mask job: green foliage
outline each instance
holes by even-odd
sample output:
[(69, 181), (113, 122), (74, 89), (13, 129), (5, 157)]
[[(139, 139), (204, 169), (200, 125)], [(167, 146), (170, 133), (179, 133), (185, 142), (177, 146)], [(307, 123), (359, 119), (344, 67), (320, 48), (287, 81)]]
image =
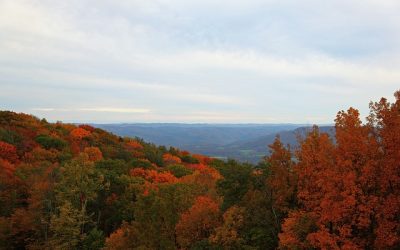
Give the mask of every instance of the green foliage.
[(129, 162), (130, 168), (137, 168), (150, 169), (154, 168), (154, 167), (150, 161), (141, 159), (134, 159)]
[(62, 201), (69, 200), (74, 207), (81, 207), (85, 205), (85, 202), (92, 201), (97, 197), (97, 192), (103, 189), (103, 177), (96, 171), (93, 163), (89, 162), (86, 155), (82, 154), (79, 157), (64, 165), (61, 170), (61, 177), (60, 182), (56, 185), (55, 189), (57, 196), (57, 200)]
[(104, 235), (102, 231), (97, 229), (98, 228), (93, 228), (88, 234), (83, 241), (83, 245), (82, 249), (87, 250), (94, 250), (101, 249), (103, 248), (105, 243), (105, 239)]
[(181, 157), (181, 160), (186, 163), (194, 164), (198, 164), (199, 162), (199, 160), (190, 155), (185, 155)]
[(0, 127), (0, 141), (3, 141), (16, 146), (22, 142), (23, 138), (22, 136), (17, 133), (17, 132), (12, 130), (6, 129)]
[(58, 138), (51, 137), (46, 135), (40, 135), (35, 138), (35, 140), (36, 142), (46, 149), (51, 149), (53, 148), (58, 150), (62, 150), (67, 144), (65, 141)]
[(184, 176), (189, 175), (193, 173), (193, 170), (186, 167), (182, 165), (177, 164), (175, 165), (170, 165), (165, 168), (165, 170), (169, 171), (175, 176), (179, 178)]
[(51, 219), (50, 229), (51, 235), (47, 243), (49, 248), (54, 249), (77, 249), (78, 247), (85, 238), (85, 236), (82, 232), (85, 224), (88, 220), (84, 210), (79, 210), (73, 207), (73, 206), (69, 201), (65, 201), (59, 208), (58, 214), (54, 214)]
[(241, 164), (233, 160), (229, 160), (228, 162), (224, 163), (218, 163), (217, 168), (224, 178), (217, 182), (217, 189), (220, 195), (224, 197), (224, 200), (222, 206), (222, 210), (225, 210), (234, 205), (238, 203), (246, 193), (251, 185), (251, 174), (253, 170), (252, 166), (248, 164)]
[(140, 195), (135, 205), (135, 220), (134, 225), (138, 232), (139, 245), (154, 249), (175, 249), (175, 226), (179, 219), (180, 214), (187, 210), (191, 206), (195, 196), (194, 190), (191, 185), (178, 183), (176, 184), (160, 184), (158, 192), (152, 191), (147, 195)]

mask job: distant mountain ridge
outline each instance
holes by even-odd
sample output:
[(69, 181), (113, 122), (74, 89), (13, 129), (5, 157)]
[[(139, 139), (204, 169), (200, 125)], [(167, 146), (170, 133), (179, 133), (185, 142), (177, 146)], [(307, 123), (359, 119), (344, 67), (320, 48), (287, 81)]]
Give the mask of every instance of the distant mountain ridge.
[[(272, 143), (278, 133), (284, 144), (289, 144), (294, 148), (297, 144), (297, 136), (303, 136), (303, 138), (312, 126), (301, 124), (191, 124), (169, 123), (138, 123), (136, 124), (91, 124), (94, 126), (111, 132), (120, 136), (138, 137), (156, 144), (177, 147), (183, 150), (224, 159), (231, 158), (241, 161), (246, 161), (256, 163), (269, 153), (268, 145)], [(334, 132), (333, 126), (321, 126), (320, 131), (326, 132), (332, 136)]]

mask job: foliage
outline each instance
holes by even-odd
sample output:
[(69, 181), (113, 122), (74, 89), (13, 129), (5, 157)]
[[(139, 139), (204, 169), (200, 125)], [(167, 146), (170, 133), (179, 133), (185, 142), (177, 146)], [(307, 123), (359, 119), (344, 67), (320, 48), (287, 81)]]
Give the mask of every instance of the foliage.
[(224, 161), (152, 144), (137, 138), (122, 138), (92, 126), (57, 123), (53, 124), (29, 115), (5, 111), (0, 112), (0, 249), (400, 249), (400, 90), (395, 95), (395, 102), (391, 103), (384, 99), (370, 104), (370, 113), (365, 124), (361, 122), (359, 112), (353, 108), (338, 112), (335, 121), (335, 138), (331, 137), (315, 126), (299, 142), (299, 147), (293, 151), (283, 145), (278, 137), (269, 147), (271, 154), (256, 166), (231, 160)]

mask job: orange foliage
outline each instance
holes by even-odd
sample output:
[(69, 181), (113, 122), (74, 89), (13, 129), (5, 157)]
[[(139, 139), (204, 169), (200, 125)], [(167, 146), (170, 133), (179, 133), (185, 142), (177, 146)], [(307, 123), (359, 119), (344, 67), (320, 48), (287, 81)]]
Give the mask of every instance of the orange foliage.
[(240, 247), (236, 247), (242, 242), (243, 242), (243, 238), (241, 237), (240, 232), (243, 228), (245, 221), (245, 208), (239, 207), (235, 205), (229, 208), (223, 215), (223, 224), (215, 229), (215, 234), (211, 235), (209, 239), (212, 243), (222, 245), (226, 249), (237, 249)]
[(167, 171), (168, 172), (158, 172), (155, 170), (146, 170), (142, 168), (135, 168), (130, 171), (131, 176), (140, 177), (144, 178), (144, 179), (153, 183), (173, 183), (177, 182), (178, 179), (171, 173)]
[(43, 148), (39, 147), (36, 147), (30, 152), (25, 153), (24, 157), (24, 161), (27, 162), (32, 163), (45, 161), (56, 162), (58, 161), (58, 151), (54, 149), (47, 150)]
[(82, 140), (82, 139), (87, 137), (90, 136), (91, 132), (83, 128), (79, 127), (74, 129), (70, 132), (70, 137), (71, 135), (72, 139), (77, 140)]
[(282, 229), (283, 233), (279, 234), (280, 245), (279, 249), (310, 249), (311, 245), (308, 237), (310, 233), (314, 233), (317, 229), (315, 216), (311, 213), (307, 213), (303, 211), (295, 211), (290, 213), (287, 219), (283, 222)]
[(91, 126), (86, 124), (81, 124), (83, 125), (79, 125), (79, 129), (80, 128), (84, 129), (90, 132), (92, 132), (96, 129), (95, 128)]
[[(371, 104), (371, 113), (368, 119), (368, 124), (363, 125), (359, 117), (359, 112), (351, 107), (348, 111), (340, 111), (335, 119), (336, 137), (336, 147), (329, 139), (327, 135), (319, 133), (316, 127), (301, 144), (300, 149), (297, 153), (298, 162), (296, 166), (296, 172), (298, 176), (297, 197), (300, 204), (299, 210), (290, 214), (283, 226), (280, 245), (283, 248), (302, 248), (305, 240), (311, 247), (321, 249), (392, 249), (400, 244), (400, 221), (395, 218), (400, 218), (400, 92), (396, 93), (396, 103), (390, 104), (383, 98), (379, 103)], [(295, 233), (304, 223), (303, 216), (311, 213), (316, 226), (313, 231), (307, 230), (301, 234)]]
[(172, 155), (168, 153), (165, 153), (163, 156), (163, 160), (166, 165), (175, 164), (180, 164), (182, 162), (180, 158), (176, 156)]
[(132, 151), (133, 156), (136, 158), (143, 158), (144, 156), (143, 148), (144, 150), (144, 148), (142, 144), (141, 144), (136, 140), (128, 140), (130, 141), (126, 142), (125, 146), (127, 150)]
[(216, 184), (218, 180), (222, 179), (222, 177), (220, 173), (215, 169), (202, 164), (190, 164), (186, 166), (191, 169), (195, 170), (193, 174), (181, 177), (182, 178), (180, 180), (184, 183), (189, 183), (201, 185), (202, 187), (207, 189), (209, 191), (213, 192), (215, 189)]
[(269, 146), (271, 153), (267, 160), (270, 165), (270, 174), (267, 179), (271, 192), (271, 198), (273, 202), (273, 207), (282, 211), (286, 212), (289, 208), (289, 202), (293, 200), (294, 196), (295, 181), (295, 177), (292, 170), (292, 156), (289, 150), (285, 148), (278, 137), (277, 137), (272, 145)]
[(7, 180), (7, 179), (12, 177), (15, 171), (15, 166), (6, 160), (0, 158), (0, 180)]
[(221, 174), (216, 169), (203, 164), (188, 164), (187, 167), (197, 171), (202, 174), (211, 176), (214, 180), (218, 180), (222, 178)]
[(193, 156), (192, 154), (193, 158), (197, 159), (200, 163), (201, 164), (207, 165), (212, 162), (213, 159), (209, 157), (197, 154), (193, 154)]
[(375, 198), (379, 199), (379, 204), (376, 209), (377, 213), (377, 222), (375, 248), (386, 249), (398, 247), (400, 243), (400, 164), (400, 90), (395, 93), (396, 102), (391, 104), (384, 97), (379, 102), (370, 104), (371, 112), (369, 119), (370, 124), (374, 125), (380, 129), (376, 132), (379, 137), (379, 144), (381, 151), (383, 148), (383, 154), (379, 161), (378, 178), (379, 185), (377, 194), (381, 195)]
[(87, 147), (84, 149), (84, 153), (86, 153), (88, 155), (89, 159), (89, 161), (94, 161), (92, 162), (98, 161), (103, 159), (103, 157), (102, 153), (98, 147)]
[(136, 233), (134, 227), (125, 222), (123, 222), (120, 228), (115, 231), (107, 238), (106, 239), (105, 246), (104, 250), (118, 250), (133, 249), (134, 244), (136, 243), (137, 239)]
[(194, 243), (200, 240), (208, 238), (212, 232), (214, 228), (221, 224), (221, 221), (219, 209), (219, 204), (212, 199), (206, 196), (200, 196), (196, 198), (194, 203), (190, 209), (182, 214), (179, 221), (176, 226), (177, 241), (180, 246), (185, 249), (189, 247)]
[(143, 149), (143, 145), (141, 144), (136, 140), (131, 140), (126, 143), (127, 149), (136, 150), (141, 150)]

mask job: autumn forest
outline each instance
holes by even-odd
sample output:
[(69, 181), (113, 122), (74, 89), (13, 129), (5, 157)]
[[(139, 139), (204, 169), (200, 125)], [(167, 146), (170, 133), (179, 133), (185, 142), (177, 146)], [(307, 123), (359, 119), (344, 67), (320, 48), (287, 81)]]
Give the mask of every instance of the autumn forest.
[(28, 114), (0, 111), (0, 249), (264, 249), (400, 249), (400, 90), (392, 103), (384, 98), (370, 104), (370, 113), (366, 120), (353, 108), (338, 112), (335, 121), (335, 138), (331, 137), (314, 126), (307, 136), (299, 139), (299, 146), (294, 148), (284, 145), (278, 135), (272, 145), (265, 145), (266, 156), (258, 165), (230, 160), (224, 161), (170, 147), (158, 146), (137, 138), (120, 137), (89, 125), (76, 125), (59, 122), (51, 123)]

